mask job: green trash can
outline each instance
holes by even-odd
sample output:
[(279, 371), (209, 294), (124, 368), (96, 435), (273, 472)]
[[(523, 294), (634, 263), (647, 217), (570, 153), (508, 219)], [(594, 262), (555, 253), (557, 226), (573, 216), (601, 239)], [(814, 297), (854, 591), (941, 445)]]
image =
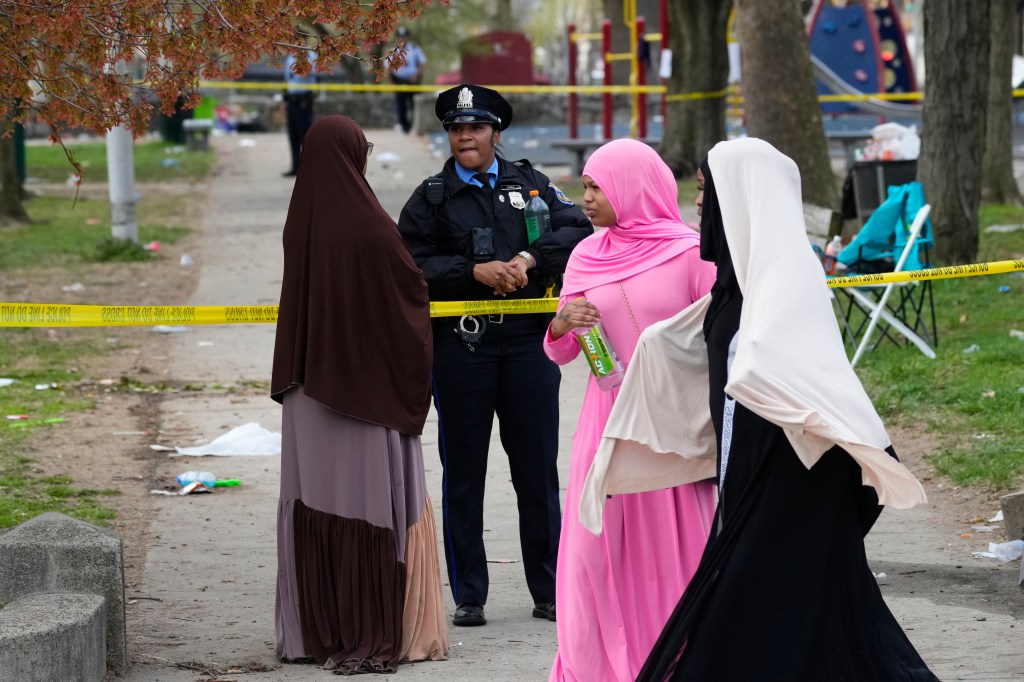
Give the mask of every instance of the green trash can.
[(177, 144), (183, 144), (187, 141), (183, 125), (185, 120), (192, 118), (192, 111), (183, 109), (182, 106), (184, 100), (180, 97), (175, 106), (175, 112), (171, 117), (161, 113), (159, 126), (161, 136), (165, 142)]

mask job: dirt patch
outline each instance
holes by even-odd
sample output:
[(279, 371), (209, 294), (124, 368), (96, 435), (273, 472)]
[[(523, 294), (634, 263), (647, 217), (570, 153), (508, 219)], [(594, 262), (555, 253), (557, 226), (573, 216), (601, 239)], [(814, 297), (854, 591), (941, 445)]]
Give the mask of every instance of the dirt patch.
[[(935, 512), (934, 516), (942, 520), (943, 527), (955, 538), (965, 533), (971, 534), (971, 525), (985, 524), (1000, 508), (999, 497), (1008, 491), (996, 491), (981, 487), (967, 487), (955, 486), (948, 478), (937, 473), (927, 460), (927, 456), (950, 446), (937, 436), (920, 428), (899, 426), (888, 428), (901, 459), (922, 483), (928, 496), (928, 500)], [(1002, 542), (1004, 538), (1001, 531), (985, 535), (987, 541)]]
[[(32, 472), (40, 476), (67, 475), (76, 487), (117, 490), (120, 494), (102, 498), (102, 503), (118, 513), (110, 525), (123, 540), (127, 595), (130, 600), (141, 581), (145, 560), (152, 539), (147, 535), (153, 509), (151, 490), (174, 483), (156, 478), (157, 465), (166, 455), (152, 451), (148, 445), (160, 441), (159, 405), (169, 391), (181, 390), (163, 367), (166, 362), (167, 335), (154, 333), (151, 327), (107, 327), (99, 328), (39, 328), (31, 332), (56, 344), (84, 338), (105, 350), (98, 355), (78, 358), (62, 388), (70, 401), (90, 400), (95, 408), (63, 415), (65, 423), (37, 431), (28, 441), (29, 455), (34, 461)], [(144, 196), (155, 199), (172, 195), (180, 200), (178, 213), (167, 221), (196, 229), (177, 243), (163, 245), (157, 257), (149, 262), (117, 263), (76, 263), (64, 268), (27, 268), (4, 272), (0, 278), (0, 300), (45, 303), (130, 305), (177, 305), (186, 302), (199, 281), (197, 268), (180, 265), (180, 254), (195, 253), (206, 196), (193, 185), (145, 187)], [(78, 283), (85, 289), (65, 292), (64, 287)]]

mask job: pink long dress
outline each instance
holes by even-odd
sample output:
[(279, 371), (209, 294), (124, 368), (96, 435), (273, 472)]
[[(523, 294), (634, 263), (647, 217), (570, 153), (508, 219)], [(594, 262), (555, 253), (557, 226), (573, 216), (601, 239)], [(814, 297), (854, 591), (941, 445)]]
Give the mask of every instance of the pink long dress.
[[(614, 496), (605, 503), (603, 535), (594, 537), (578, 520), (579, 496), (618, 390), (600, 391), (592, 376), (588, 382), (572, 448), (556, 575), (556, 605), (559, 648), (550, 674), (550, 682), (633, 682), (698, 564), (710, 531), (715, 502), (713, 483), (700, 482), (652, 492)], [(624, 280), (622, 284), (640, 330), (655, 322), (673, 316), (709, 291), (715, 279), (714, 265), (700, 260), (699, 248), (691, 248), (669, 260)], [(622, 362), (628, 366), (639, 337), (617, 282), (585, 291), (586, 298), (599, 308), (603, 325)], [(566, 364), (575, 358), (581, 349), (571, 333), (553, 341), (549, 332), (545, 340), (545, 352), (555, 363)]]

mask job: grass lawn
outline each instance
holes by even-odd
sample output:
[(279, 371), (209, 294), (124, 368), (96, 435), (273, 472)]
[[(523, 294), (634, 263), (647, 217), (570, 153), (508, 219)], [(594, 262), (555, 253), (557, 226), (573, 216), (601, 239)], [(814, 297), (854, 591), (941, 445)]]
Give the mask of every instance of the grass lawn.
[[(929, 360), (913, 347), (897, 347), (887, 341), (861, 358), (857, 370), (885, 421), (936, 435), (942, 448), (927, 457), (939, 473), (947, 476), (957, 485), (980, 485), (994, 491), (1009, 490), (1024, 479), (1024, 348), (1024, 341), (1010, 334), (1011, 330), (1024, 331), (1024, 276), (1019, 273), (933, 281), (933, 286), (939, 341), (936, 360)], [(979, 263), (1024, 257), (1024, 230), (1006, 233), (984, 233), (988, 225), (1024, 223), (1024, 210), (1003, 206), (989, 206), (982, 208)]]
[[(94, 407), (91, 399), (76, 398), (77, 393), (63, 390), (64, 384), (78, 378), (72, 369), (83, 357), (107, 352), (100, 337), (70, 339), (60, 344), (51, 342), (42, 329), (0, 329), (0, 377), (16, 381), (0, 388), (0, 528), (16, 525), (43, 512), (56, 511), (101, 525), (114, 516), (114, 512), (102, 504), (104, 496), (120, 494), (113, 490), (98, 490), (79, 487), (67, 476), (39, 476), (32, 473), (34, 462), (29, 438), (37, 429), (60, 428), (61, 415)], [(28, 420), (11, 420), (9, 416), (28, 415)], [(42, 390), (35, 388), (43, 385), (50, 387)]]
[[(74, 386), (80, 377), (76, 368), (118, 348), (106, 341), (104, 330), (87, 330), (63, 336), (59, 344), (52, 341), (44, 329), (0, 328), (0, 379), (15, 379), (14, 383), (0, 386), (0, 528), (13, 526), (46, 511), (56, 511), (102, 525), (114, 517), (114, 511), (103, 504), (116, 490), (86, 488), (66, 476), (41, 476), (38, 462), (51, 453), (36, 453), (42, 430), (60, 429), (63, 415), (90, 410), (96, 405), (91, 394)], [(108, 201), (37, 195), (24, 204), (34, 224), (0, 229), (0, 282), (22, 280), (35, 268), (45, 273), (64, 267), (80, 272), (98, 261), (159, 259), (164, 257), (136, 247), (132, 249), (111, 248), (110, 207)], [(203, 180), (213, 165), (214, 152), (178, 152), (165, 143), (154, 142), (135, 145), (135, 170), (137, 181), (168, 181), (180, 186)], [(137, 206), (140, 242), (175, 243), (191, 231), (182, 205), (197, 195), (153, 190)], [(63, 182), (73, 171), (60, 147), (29, 145), (26, 149), (27, 175), (48, 182)], [(76, 158), (86, 166), (85, 183), (106, 182), (106, 160), (104, 143), (73, 144)], [(9, 420), (8, 416), (28, 415), (28, 419)], [(37, 391), (37, 384), (52, 387)], [(165, 164), (167, 158), (177, 162)]]
[[(183, 146), (159, 141), (137, 142), (133, 148), (135, 180), (140, 182), (181, 181), (200, 181), (206, 177), (216, 157), (214, 151), (197, 152), (186, 152)], [(47, 182), (64, 182), (74, 171), (63, 148), (58, 145), (35, 144), (26, 146), (26, 173), (28, 177)], [(66, 146), (83, 170), (83, 182), (107, 182), (106, 144), (102, 142), (71, 143)]]
[[(61, 197), (36, 196), (25, 203), (26, 209), (36, 223), (0, 230), (0, 270), (11, 270), (20, 268), (61, 266), (71, 263), (117, 260), (143, 260), (159, 256), (138, 248), (118, 251), (109, 247), (111, 231), (110, 206), (107, 201), (80, 198), (74, 201)], [(163, 217), (169, 214), (173, 204), (182, 200), (176, 197), (146, 199), (137, 204), (137, 215), (140, 243), (155, 241), (173, 244), (189, 232), (189, 228), (165, 224)]]

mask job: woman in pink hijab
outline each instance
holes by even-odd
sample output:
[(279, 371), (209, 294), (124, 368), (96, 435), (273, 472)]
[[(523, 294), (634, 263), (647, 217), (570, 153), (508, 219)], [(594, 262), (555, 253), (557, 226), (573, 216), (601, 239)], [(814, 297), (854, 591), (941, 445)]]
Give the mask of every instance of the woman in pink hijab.
[[(650, 492), (614, 496), (606, 502), (601, 536), (594, 536), (579, 523), (580, 493), (619, 389), (603, 390), (591, 375), (574, 437), (556, 575), (558, 649), (550, 676), (550, 682), (633, 681), (698, 564), (709, 534), (715, 505), (713, 483), (704, 481)], [(652, 148), (636, 140), (616, 140), (594, 151), (583, 171), (584, 211), (599, 230), (575, 247), (566, 269), (559, 310), (545, 338), (545, 352), (556, 363), (566, 365), (582, 351), (575, 334), (600, 322), (624, 366), (629, 364), (641, 332), (651, 324), (673, 316), (707, 293), (716, 279), (714, 266), (700, 259), (699, 234), (682, 222), (678, 207), (677, 186), (672, 173)]]

